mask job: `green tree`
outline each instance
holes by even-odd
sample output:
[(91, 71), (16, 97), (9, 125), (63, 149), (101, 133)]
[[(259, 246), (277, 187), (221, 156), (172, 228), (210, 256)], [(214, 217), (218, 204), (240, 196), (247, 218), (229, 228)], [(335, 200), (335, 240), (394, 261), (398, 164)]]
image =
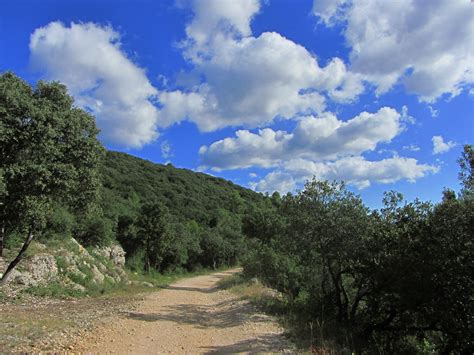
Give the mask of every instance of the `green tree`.
[[(0, 257), (4, 256), (3, 255), (4, 244), (5, 236), (5, 218), (2, 214), (0, 224), (1, 222), (0, 229)], [(6, 193), (6, 188), (3, 177), (4, 173), (3, 174), (3, 169), (0, 168), (0, 204), (3, 203), (4, 197)], [(2, 125), (0, 121), (0, 137), (2, 134)], [(1, 205), (0, 208), (2, 208)]]
[(5, 229), (26, 233), (26, 238), (18, 255), (9, 265), (1, 281), (5, 283), (14, 267), (18, 264), (36, 234), (42, 231), (51, 213), (53, 201), (66, 206), (77, 213), (87, 214), (95, 205), (98, 193), (99, 177), (98, 169), (103, 149), (96, 137), (98, 133), (93, 116), (74, 106), (72, 97), (68, 95), (66, 87), (56, 82), (48, 83), (40, 81), (35, 89), (10, 72), (0, 75), (0, 169), (3, 173), (3, 192), (0, 203), (0, 214), (6, 223)]
[(463, 193), (467, 195), (474, 195), (474, 149), (472, 145), (465, 145), (461, 157), (457, 160), (460, 166), (459, 179), (463, 187)]
[(152, 267), (159, 272), (161, 269), (162, 263), (171, 245), (172, 237), (170, 230), (168, 218), (168, 210), (162, 203), (148, 203), (142, 206), (137, 222), (137, 235), (142, 245), (145, 252), (144, 257), (144, 269), (148, 272)]

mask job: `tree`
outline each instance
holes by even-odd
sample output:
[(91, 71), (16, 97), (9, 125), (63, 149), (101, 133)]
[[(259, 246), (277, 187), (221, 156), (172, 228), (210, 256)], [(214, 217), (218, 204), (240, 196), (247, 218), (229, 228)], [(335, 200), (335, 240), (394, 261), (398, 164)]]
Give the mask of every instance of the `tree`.
[(461, 157), (457, 160), (460, 166), (459, 179), (463, 187), (463, 193), (467, 195), (474, 193), (474, 149), (472, 145), (465, 145)]
[(98, 169), (103, 152), (103, 148), (97, 139), (98, 130), (93, 117), (85, 111), (74, 106), (72, 97), (68, 95), (66, 87), (56, 82), (48, 83), (40, 81), (34, 89), (12, 73), (8, 72), (0, 75), (0, 169), (3, 173), (3, 192), (0, 196), (0, 214), (5, 224), (5, 230), (25, 233), (26, 237), (18, 256), (10, 263), (0, 283), (4, 285), (15, 266), (19, 263), (35, 235), (42, 231), (51, 212), (53, 203), (58, 203), (67, 207), (76, 213), (87, 215), (93, 210), (98, 196), (98, 186), (100, 182)]
[[(3, 215), (1, 219), (0, 232), (0, 257), (4, 256), (3, 255), (5, 232), (5, 219)], [(0, 169), (0, 201), (3, 201), (3, 198), (6, 193), (6, 187), (3, 178), (3, 169)], [(2, 127), (0, 124), (0, 137), (2, 134)]]
[(172, 237), (168, 222), (168, 210), (162, 203), (148, 203), (142, 206), (137, 222), (137, 235), (145, 251), (144, 269), (148, 272), (152, 268), (159, 271), (165, 255), (170, 246)]

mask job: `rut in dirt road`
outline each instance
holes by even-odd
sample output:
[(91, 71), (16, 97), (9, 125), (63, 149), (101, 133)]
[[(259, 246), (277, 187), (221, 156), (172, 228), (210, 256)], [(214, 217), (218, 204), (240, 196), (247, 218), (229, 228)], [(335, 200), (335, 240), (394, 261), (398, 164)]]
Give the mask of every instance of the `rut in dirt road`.
[(235, 269), (210, 275), (195, 277), (177, 282), (158, 292), (149, 295), (138, 306), (136, 311), (125, 313), (112, 322), (100, 327), (89, 336), (83, 339), (72, 348), (79, 351), (124, 353), (215, 353), (262, 352), (285, 352), (289, 347), (283, 335), (283, 329), (277, 325), (273, 319), (256, 311), (254, 307), (225, 290), (220, 290), (217, 286), (218, 280), (240, 271)]

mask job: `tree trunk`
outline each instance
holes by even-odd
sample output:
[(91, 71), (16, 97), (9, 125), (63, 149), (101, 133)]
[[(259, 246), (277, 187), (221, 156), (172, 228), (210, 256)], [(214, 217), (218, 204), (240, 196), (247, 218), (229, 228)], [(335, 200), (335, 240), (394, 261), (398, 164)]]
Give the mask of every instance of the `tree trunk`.
[(33, 233), (30, 231), (19, 253), (15, 259), (10, 263), (2, 277), (0, 281), (0, 287), (7, 283), (8, 278), (13, 270), (19, 262), (20, 262), (34, 237)]
[(4, 241), (4, 239), (5, 229), (3, 225), (2, 226), (0, 233), (0, 257), (3, 257)]

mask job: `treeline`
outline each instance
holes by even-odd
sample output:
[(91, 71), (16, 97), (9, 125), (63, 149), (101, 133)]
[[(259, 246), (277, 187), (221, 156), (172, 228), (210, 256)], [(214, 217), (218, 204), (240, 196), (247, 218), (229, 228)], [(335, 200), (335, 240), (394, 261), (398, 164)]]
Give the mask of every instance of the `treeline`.
[(263, 209), (255, 210), (244, 219), (244, 231), (252, 239), (249, 256), (244, 263), (244, 271), (250, 277), (257, 277), (284, 295), (289, 309), (296, 314), (299, 322), (312, 327), (321, 340), (332, 340), (336, 347), (350, 349), (358, 353), (370, 352), (405, 353), (474, 353), (474, 177), (474, 152), (472, 146), (465, 146), (460, 162), (463, 190), (457, 197), (453, 190), (444, 190), (442, 202), (435, 205), (423, 201), (404, 202), (401, 194), (392, 191), (385, 194), (384, 207), (379, 211), (370, 211), (360, 198), (347, 190), (344, 184), (313, 181), (306, 183), (304, 190), (294, 195), (289, 194), (281, 199), (275, 199)]

